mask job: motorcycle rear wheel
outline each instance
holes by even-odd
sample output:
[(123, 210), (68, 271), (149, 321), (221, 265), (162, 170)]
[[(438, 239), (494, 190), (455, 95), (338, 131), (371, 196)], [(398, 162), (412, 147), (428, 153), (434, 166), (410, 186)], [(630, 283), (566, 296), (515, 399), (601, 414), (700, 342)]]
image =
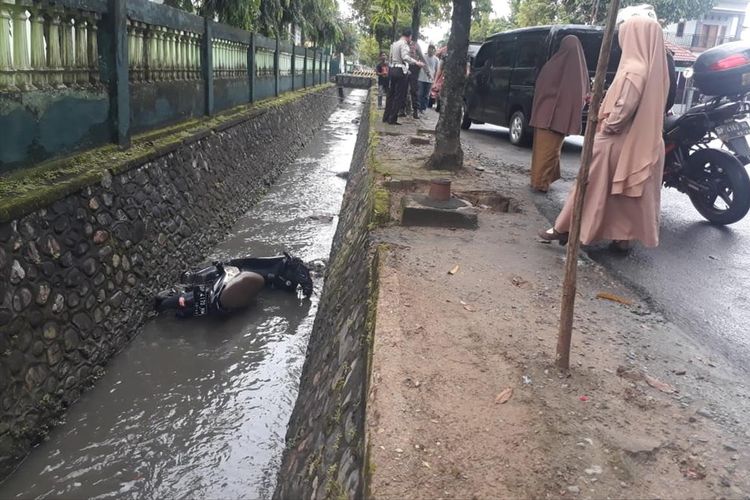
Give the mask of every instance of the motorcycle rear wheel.
[(713, 149), (703, 149), (691, 155), (689, 159), (689, 177), (694, 181), (708, 188), (706, 192), (699, 193), (693, 190), (688, 190), (689, 197), (696, 210), (711, 223), (719, 225), (726, 225), (735, 223), (742, 219), (750, 210), (750, 178), (741, 162), (731, 154), (724, 151)]

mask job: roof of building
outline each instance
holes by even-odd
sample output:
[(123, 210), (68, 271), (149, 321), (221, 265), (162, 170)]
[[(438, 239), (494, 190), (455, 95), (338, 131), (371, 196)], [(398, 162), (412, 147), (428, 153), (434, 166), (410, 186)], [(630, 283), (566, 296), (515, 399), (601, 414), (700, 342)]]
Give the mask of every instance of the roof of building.
[(675, 64), (680, 65), (679, 63), (684, 63), (681, 65), (685, 65), (685, 63), (694, 63), (697, 57), (688, 49), (684, 47), (669, 41), (665, 40), (664, 42), (667, 49), (668, 49), (672, 52), (674, 56)]

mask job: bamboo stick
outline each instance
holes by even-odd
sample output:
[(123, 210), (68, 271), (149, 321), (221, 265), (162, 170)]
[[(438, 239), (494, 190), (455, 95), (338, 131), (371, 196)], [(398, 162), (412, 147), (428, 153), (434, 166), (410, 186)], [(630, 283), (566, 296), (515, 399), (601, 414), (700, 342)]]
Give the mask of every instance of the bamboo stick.
[(581, 165), (577, 178), (577, 184), (571, 228), (569, 233), (561, 307), (559, 331), (556, 353), (556, 366), (561, 370), (567, 371), (569, 366), (576, 288), (578, 255), (580, 244), (580, 235), (583, 204), (586, 191), (594, 139), (598, 124), (598, 115), (603, 93), (618, 8), (620, 0), (612, 0), (610, 4), (596, 71), (592, 98), (590, 102), (584, 146), (581, 161)]

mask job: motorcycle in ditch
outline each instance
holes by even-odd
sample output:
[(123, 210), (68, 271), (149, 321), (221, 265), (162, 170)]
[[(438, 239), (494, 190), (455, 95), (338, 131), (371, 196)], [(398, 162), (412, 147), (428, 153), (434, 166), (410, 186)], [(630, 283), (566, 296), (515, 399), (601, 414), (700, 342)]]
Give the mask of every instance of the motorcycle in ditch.
[(294, 292), (300, 289), (305, 297), (310, 297), (313, 292), (313, 283), (309, 269), (300, 259), (285, 253), (283, 255), (271, 257), (252, 257), (232, 259), (225, 262), (214, 262), (212, 265), (196, 271), (189, 271), (183, 274), (180, 285), (160, 292), (154, 298), (154, 307), (156, 311), (174, 310), (178, 317), (184, 318), (226, 314), (231, 312), (235, 306), (226, 304), (222, 299), (229, 292), (233, 297), (232, 304), (240, 303), (242, 308), (252, 301), (261, 288), (265, 287)]

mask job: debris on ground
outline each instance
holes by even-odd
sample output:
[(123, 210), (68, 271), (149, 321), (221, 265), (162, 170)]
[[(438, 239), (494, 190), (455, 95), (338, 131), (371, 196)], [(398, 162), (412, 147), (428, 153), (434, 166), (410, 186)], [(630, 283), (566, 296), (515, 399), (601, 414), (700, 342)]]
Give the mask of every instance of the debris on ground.
[(617, 375), (621, 377), (634, 382), (641, 381), (646, 382), (649, 386), (666, 393), (672, 393), (679, 392), (673, 386), (645, 373), (643, 371), (636, 368), (627, 368), (623, 366), (619, 366), (617, 369)]
[(496, 396), (495, 401), (496, 404), (503, 404), (510, 400), (513, 394), (513, 390), (512, 387), (508, 387), (502, 391)]
[(621, 296), (612, 293), (606, 292), (600, 292), (595, 296), (599, 299), (607, 300), (629, 306), (633, 305), (633, 301)]

